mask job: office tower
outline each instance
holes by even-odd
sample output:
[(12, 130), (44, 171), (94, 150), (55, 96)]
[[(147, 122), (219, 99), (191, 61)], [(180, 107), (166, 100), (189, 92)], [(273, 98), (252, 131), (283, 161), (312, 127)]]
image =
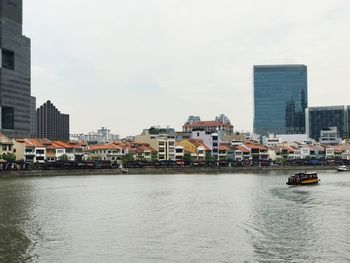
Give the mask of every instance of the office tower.
[(0, 52), (1, 56), (0, 61), (0, 114), (1, 118), (0, 125), (0, 131), (8, 136), (13, 137), (30, 136), (31, 130), (31, 94), (30, 39), (22, 35), (22, 0), (0, 0)]
[(33, 97), (32, 95), (31, 100), (31, 137), (36, 137), (37, 135), (37, 122), (36, 105), (36, 97)]
[(350, 123), (349, 115), (350, 111), (350, 106), (326, 106), (324, 107), (311, 107), (306, 110), (306, 127), (307, 135), (311, 138), (319, 141), (321, 135), (321, 131), (335, 127), (337, 131), (337, 136), (342, 139), (349, 139)]
[(254, 67), (254, 132), (261, 135), (276, 134), (301, 134), (305, 133), (305, 110), (308, 105), (307, 92), (307, 67), (304, 65), (259, 65)]
[(38, 138), (46, 138), (50, 140), (58, 140), (69, 141), (69, 115), (63, 114), (49, 101), (48, 101), (37, 109), (37, 132)]

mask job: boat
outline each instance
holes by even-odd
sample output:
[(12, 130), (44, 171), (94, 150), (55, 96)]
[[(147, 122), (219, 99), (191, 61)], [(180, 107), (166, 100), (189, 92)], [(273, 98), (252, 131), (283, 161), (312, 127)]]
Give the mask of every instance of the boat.
[(341, 167), (340, 165), (337, 169), (337, 171), (341, 172), (345, 171), (349, 171), (348, 170), (347, 166), (343, 165)]
[(128, 169), (124, 168), (122, 164), (120, 164), (119, 169), (123, 174), (128, 174)]
[(120, 168), (121, 172), (124, 174), (128, 174), (128, 170), (124, 168)]
[(318, 176), (316, 172), (300, 172), (302, 173), (297, 173), (293, 176), (290, 176), (288, 179), (287, 185), (311, 185), (318, 184), (320, 180), (319, 181)]

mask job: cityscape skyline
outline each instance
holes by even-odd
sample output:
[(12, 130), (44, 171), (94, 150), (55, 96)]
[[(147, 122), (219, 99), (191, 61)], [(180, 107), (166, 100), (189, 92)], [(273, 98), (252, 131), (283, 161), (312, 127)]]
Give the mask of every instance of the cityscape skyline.
[[(205, 120), (224, 112), (230, 119), (237, 130), (253, 130), (253, 64), (304, 64), (308, 66), (309, 88), (309, 106), (338, 105), (348, 105), (347, 97), (350, 80), (348, 69), (349, 54), (342, 52), (350, 43), (347, 33), (350, 5), (347, 1), (334, 1), (330, 3), (315, 1), (296, 1), (281, 4), (277, 1), (257, 2), (224, 1), (215, 5), (208, 1), (192, 1), (168, 2), (151, 1), (146, 4), (141, 1), (132, 1), (126, 4), (119, 1), (107, 1), (97, 7), (94, 1), (76, 1), (67, 7), (68, 1), (53, 1), (33, 0), (24, 2), (24, 34), (32, 38), (32, 94), (37, 97), (37, 106), (49, 99), (53, 99), (62, 111), (71, 114), (71, 133), (89, 132), (99, 126), (106, 126), (122, 135), (139, 134), (143, 128), (158, 124), (162, 126), (168, 125), (180, 129), (188, 115), (199, 115)], [(77, 21), (75, 16), (82, 4), (86, 7)], [(91, 18), (96, 12), (99, 19), (95, 19), (91, 29)], [(93, 121), (86, 123), (86, 115)], [(91, 42), (91, 30), (95, 34)]]

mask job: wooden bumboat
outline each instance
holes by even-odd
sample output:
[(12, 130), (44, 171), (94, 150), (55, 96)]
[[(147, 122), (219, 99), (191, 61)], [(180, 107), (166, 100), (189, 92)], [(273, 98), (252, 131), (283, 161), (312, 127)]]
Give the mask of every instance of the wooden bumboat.
[(318, 184), (320, 180), (319, 178), (318, 180), (318, 176), (316, 172), (305, 172), (303, 173), (298, 173), (293, 176), (290, 176), (288, 179), (287, 185), (311, 185)]

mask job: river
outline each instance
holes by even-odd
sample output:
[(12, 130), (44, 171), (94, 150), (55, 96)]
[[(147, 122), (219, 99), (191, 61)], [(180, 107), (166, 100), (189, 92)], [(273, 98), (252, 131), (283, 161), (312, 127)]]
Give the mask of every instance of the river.
[(125, 263), (186, 262), (350, 262), (350, 173), (319, 172), (321, 183), (315, 186), (291, 187), (285, 185), (289, 172), (274, 172), (261, 174), (181, 175), (136, 175), (57, 177), (6, 179), (0, 179), (0, 262), (120, 262)]

